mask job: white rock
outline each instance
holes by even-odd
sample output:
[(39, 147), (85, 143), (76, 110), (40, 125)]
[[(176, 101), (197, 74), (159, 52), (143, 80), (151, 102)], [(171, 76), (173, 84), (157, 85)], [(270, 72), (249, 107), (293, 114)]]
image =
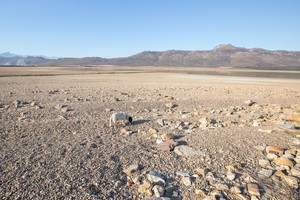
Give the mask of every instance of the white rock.
[(232, 180), (231, 181), (235, 179), (236, 178), (236, 174), (231, 172), (228, 172), (230, 173), (226, 173), (228, 174), (226, 175), (228, 180)]

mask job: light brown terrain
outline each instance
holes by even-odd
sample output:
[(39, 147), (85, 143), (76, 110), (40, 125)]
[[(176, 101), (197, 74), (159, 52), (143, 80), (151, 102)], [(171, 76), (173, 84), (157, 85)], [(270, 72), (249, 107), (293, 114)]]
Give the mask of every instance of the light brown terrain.
[[(62, 72), (58, 70), (44, 68), (47, 72), (42, 76), (41, 72), (28, 77), (24, 72), (16, 76), (0, 77), (0, 199), (141, 199), (148, 197), (162, 196), (172, 199), (249, 199), (281, 199), (299, 199), (299, 163), (300, 159), (299, 123), (286, 121), (291, 114), (300, 112), (300, 79), (286, 79), (216, 76), (176, 73), (123, 73), (114, 74), (77, 72), (73, 75), (54, 75)], [(290, 156), (291, 167), (271, 161), (264, 166), (258, 160), (268, 160), (265, 148), (269, 145), (285, 148), (285, 156)], [(115, 111), (123, 111), (132, 115), (134, 121), (132, 125), (108, 127), (108, 119)], [(174, 150), (164, 151), (157, 148), (157, 141), (165, 134), (169, 134), (178, 141), (178, 145)], [(150, 170), (160, 173), (165, 183), (147, 182)], [(179, 155), (176, 148), (184, 145), (192, 148), (194, 155)], [(279, 129), (279, 124), (291, 123), (297, 127), (286, 130)], [(16, 75), (18, 67), (9, 72), (0, 68), (0, 75)], [(250, 182), (259, 187), (258, 195), (248, 189)], [(138, 164), (138, 170), (126, 170), (131, 164)], [(273, 174), (269, 177), (261, 174), (263, 169)], [(191, 177), (181, 177), (178, 172), (187, 172)], [(233, 180), (227, 177), (229, 170), (234, 176)], [(286, 176), (293, 177), (292, 183), (287, 181)], [(159, 124), (157, 119), (163, 119), (165, 124)], [(281, 169), (286, 175), (278, 175)], [(248, 99), (256, 103), (249, 105)], [(148, 188), (144, 183), (151, 183)]]

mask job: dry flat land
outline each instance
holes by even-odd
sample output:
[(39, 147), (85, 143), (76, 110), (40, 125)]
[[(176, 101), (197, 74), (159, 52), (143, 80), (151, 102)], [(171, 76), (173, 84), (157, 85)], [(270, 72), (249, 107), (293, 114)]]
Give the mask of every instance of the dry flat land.
[[(300, 150), (299, 125), (296, 114), (300, 112), (300, 80), (292, 79), (284, 79), (190, 75), (178, 73), (153, 73), (87, 74), (79, 72), (74, 75), (0, 77), (1, 90), (0, 97), (0, 199), (140, 199), (158, 196), (173, 199), (299, 199)], [(124, 111), (133, 116), (133, 125), (108, 127), (108, 119), (115, 111)], [(170, 146), (157, 147), (157, 142), (174, 138), (177, 144)], [(60, 72), (49, 70), (52, 75)], [(278, 128), (284, 123), (284, 129)], [(2, 76), (5, 69), (0, 70)]]

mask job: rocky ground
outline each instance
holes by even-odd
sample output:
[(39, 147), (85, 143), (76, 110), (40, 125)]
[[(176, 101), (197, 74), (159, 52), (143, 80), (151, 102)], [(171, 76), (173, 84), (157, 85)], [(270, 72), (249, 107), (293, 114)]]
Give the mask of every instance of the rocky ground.
[[(145, 73), (117, 74), (54, 76), (1, 77), (0, 110), (0, 199), (230, 199), (300, 199), (299, 183), (300, 177), (300, 115), (300, 81), (262, 78), (222, 77), (196, 75)], [(115, 111), (123, 111), (133, 116), (133, 124), (108, 126), (108, 119)]]

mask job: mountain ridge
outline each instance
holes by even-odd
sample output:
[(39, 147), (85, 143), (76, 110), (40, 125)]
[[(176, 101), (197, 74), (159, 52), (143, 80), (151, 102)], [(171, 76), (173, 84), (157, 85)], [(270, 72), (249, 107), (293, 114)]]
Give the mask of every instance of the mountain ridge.
[(189, 67), (234, 67), (241, 68), (246, 67), (263, 68), (280, 68), (293, 67), (300, 70), (300, 51), (272, 50), (268, 50), (260, 48), (251, 48), (237, 47), (230, 44), (222, 44), (215, 47), (211, 50), (192, 50), (194, 51), (185, 50), (149, 51), (144, 51), (127, 57), (111, 58), (94, 57), (72, 58), (62, 58), (54, 59), (37, 56), (20, 57), (19, 55), (14, 57), (2, 57), (0, 53), (0, 65), (19, 65), (24, 66), (28, 65), (51, 66), (80, 65), (108, 65), (131, 66), (166, 66)]

